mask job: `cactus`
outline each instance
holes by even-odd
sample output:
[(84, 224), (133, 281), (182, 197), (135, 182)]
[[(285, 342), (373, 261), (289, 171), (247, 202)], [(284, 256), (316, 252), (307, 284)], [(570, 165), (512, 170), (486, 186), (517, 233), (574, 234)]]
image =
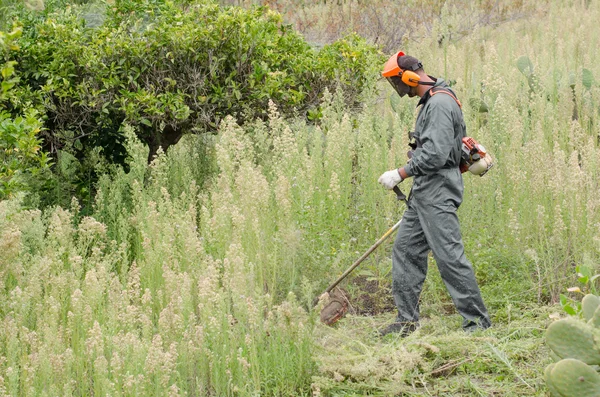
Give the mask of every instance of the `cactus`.
[(600, 329), (600, 307), (598, 308), (597, 308), (592, 317), (588, 322), (589, 325), (597, 329)]
[(553, 352), (555, 351), (550, 350), (549, 355), (553, 362), (555, 363), (561, 360), (563, 359), (555, 353)]
[(548, 328), (546, 334), (546, 340), (550, 348), (561, 358), (574, 358), (582, 361), (587, 364), (600, 364), (600, 349), (597, 348), (594, 338), (594, 329), (592, 326), (573, 318), (569, 318), (553, 322)]
[(548, 365), (545, 370), (544, 377), (548, 388), (552, 397), (589, 396), (600, 396), (600, 329), (600, 297), (591, 294), (585, 296), (582, 302), (582, 311), (583, 319), (573, 317), (556, 321), (549, 326), (546, 332), (546, 340), (551, 350), (550, 354), (555, 363)]
[(589, 91), (594, 84), (594, 82), (595, 82), (593, 74), (589, 69), (584, 68), (582, 72), (582, 82), (584, 87)]
[(540, 92), (542, 87), (538, 76), (535, 71), (534, 67), (530, 59), (526, 56), (521, 56), (517, 61), (517, 67), (522, 74), (527, 78), (528, 82), (531, 92)]
[(557, 363), (549, 365), (546, 369), (545, 374), (546, 383), (552, 395), (562, 397), (575, 396), (579, 397), (600, 396), (600, 375), (591, 367), (576, 359), (564, 359)]
[(600, 298), (592, 294), (588, 294), (583, 298), (582, 303), (582, 309), (585, 320), (588, 321), (592, 319), (597, 308), (600, 307)]
[(478, 112), (481, 113), (488, 113), (489, 111), (489, 107), (486, 102), (479, 98), (473, 97), (469, 99), (469, 104), (473, 110)]
[(547, 388), (549, 389), (551, 397), (562, 397), (561, 393), (558, 390), (554, 385), (553, 382), (552, 378), (551, 373), (555, 365), (555, 363), (554, 363), (547, 366), (544, 372), (544, 378), (546, 382)]

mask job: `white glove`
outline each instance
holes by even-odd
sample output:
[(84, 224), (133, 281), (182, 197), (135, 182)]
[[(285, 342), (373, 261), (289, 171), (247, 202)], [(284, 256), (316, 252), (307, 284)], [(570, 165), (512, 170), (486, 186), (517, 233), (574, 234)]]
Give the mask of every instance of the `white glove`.
[(399, 173), (398, 169), (393, 169), (395, 170), (391, 170), (384, 173), (379, 177), (378, 182), (383, 185), (386, 189), (390, 190), (392, 189), (399, 183), (403, 180)]

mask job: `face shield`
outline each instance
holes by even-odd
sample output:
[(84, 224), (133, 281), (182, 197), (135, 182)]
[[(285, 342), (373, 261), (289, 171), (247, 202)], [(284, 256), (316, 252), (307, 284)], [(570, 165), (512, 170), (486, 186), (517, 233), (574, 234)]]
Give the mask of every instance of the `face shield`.
[(386, 78), (388, 82), (389, 82), (399, 95), (400, 97), (404, 97), (405, 95), (410, 94), (411, 88), (403, 82), (402, 81), (400, 76), (392, 76)]
[(411, 87), (403, 82), (400, 76), (393, 76), (389, 77), (385, 77), (402, 99), (406, 95), (412, 98), (416, 95), (416, 87)]

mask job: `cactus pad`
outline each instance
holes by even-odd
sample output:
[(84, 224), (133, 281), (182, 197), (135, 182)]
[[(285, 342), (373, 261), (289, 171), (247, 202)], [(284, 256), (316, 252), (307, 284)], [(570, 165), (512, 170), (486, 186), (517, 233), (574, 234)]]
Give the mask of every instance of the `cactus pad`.
[(596, 345), (594, 337), (594, 328), (587, 324), (572, 318), (557, 321), (551, 324), (548, 328), (546, 334), (546, 340), (550, 348), (561, 358), (572, 358), (580, 360), (587, 364), (600, 364), (600, 352)]
[(592, 294), (587, 294), (582, 301), (582, 309), (585, 320), (588, 321), (592, 319), (597, 308), (600, 307), (600, 297)]
[(551, 364), (545, 371), (545, 377), (551, 393), (560, 393), (559, 396), (570, 396), (585, 397), (600, 396), (600, 375), (592, 368), (579, 360), (573, 359), (565, 359), (555, 364)]
[(588, 324), (595, 328), (600, 328), (600, 307), (595, 310), (593, 317), (589, 320)]
[(550, 392), (551, 397), (563, 397), (560, 393), (556, 388), (552, 382), (551, 372), (555, 365), (556, 364), (551, 364), (546, 367), (546, 368), (544, 372), (544, 376), (546, 383), (547, 386)]

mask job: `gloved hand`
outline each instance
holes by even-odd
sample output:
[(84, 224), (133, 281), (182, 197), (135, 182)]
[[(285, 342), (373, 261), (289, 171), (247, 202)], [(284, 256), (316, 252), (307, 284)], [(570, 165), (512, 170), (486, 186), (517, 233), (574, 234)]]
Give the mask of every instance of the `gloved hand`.
[(398, 169), (393, 169), (395, 170), (391, 170), (384, 173), (379, 177), (378, 182), (383, 185), (386, 189), (390, 190), (392, 189), (399, 183), (403, 180), (399, 173)]

